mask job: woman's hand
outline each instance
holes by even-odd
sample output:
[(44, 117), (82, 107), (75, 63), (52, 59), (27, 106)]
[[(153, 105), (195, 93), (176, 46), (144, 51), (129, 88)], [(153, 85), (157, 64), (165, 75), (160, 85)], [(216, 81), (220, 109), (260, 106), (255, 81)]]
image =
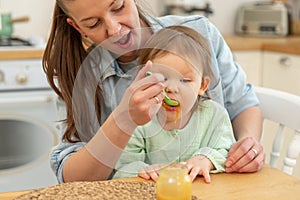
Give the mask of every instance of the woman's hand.
[(154, 74), (146, 77), (146, 72), (150, 70), (152, 66), (152, 62), (148, 61), (144, 67), (138, 73), (136, 78), (133, 82), (127, 89), (120, 103), (112, 114), (113, 114), (115, 120), (120, 129), (125, 133), (132, 134), (133, 130), (139, 125), (143, 125), (150, 121), (160, 108), (162, 100), (164, 97), (161, 91), (165, 86), (161, 83), (164, 81), (164, 77), (160, 74)]
[(226, 168), (226, 172), (254, 172), (258, 171), (263, 167), (265, 158), (265, 153), (262, 145), (260, 144), (259, 139), (261, 137), (263, 120), (261, 110), (256, 105), (245, 110), (233, 119), (232, 123), (235, 135), (237, 142), (233, 144), (229, 151), (227, 159), (225, 163)]
[(264, 164), (265, 154), (263, 147), (255, 138), (251, 137), (247, 137), (237, 142), (233, 145), (232, 146), (228, 154), (228, 157), (226, 163), (225, 162), (226, 167), (226, 171), (227, 173), (234, 172), (254, 172), (258, 171), (262, 168)]
[(192, 181), (196, 178), (197, 175), (201, 175), (203, 176), (206, 183), (211, 183), (210, 172), (214, 167), (211, 161), (206, 157), (202, 155), (198, 155), (191, 158), (185, 162), (187, 166), (189, 171), (189, 175)]

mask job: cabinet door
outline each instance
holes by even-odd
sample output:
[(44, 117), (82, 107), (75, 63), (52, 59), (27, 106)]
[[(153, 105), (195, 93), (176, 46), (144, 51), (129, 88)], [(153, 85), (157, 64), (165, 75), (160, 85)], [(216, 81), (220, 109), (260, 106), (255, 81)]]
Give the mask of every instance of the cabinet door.
[[(300, 56), (296, 55), (265, 51), (263, 52), (262, 82), (263, 86), (288, 92), (300, 95)], [(266, 162), (269, 162), (270, 153), (272, 148), (270, 142), (275, 135), (278, 126), (267, 120), (264, 125), (264, 129), (265, 131), (262, 142), (264, 146), (266, 153)], [(282, 148), (286, 150), (288, 143), (293, 139), (293, 133), (290, 129), (286, 129), (285, 134), (285, 139)], [(300, 179), (300, 169), (299, 165), (300, 161), (300, 156), (297, 160), (297, 164), (294, 170), (294, 175)], [(286, 154), (281, 154), (278, 160), (278, 167), (279, 169), (283, 166), (281, 164), (285, 155)]]
[(261, 71), (262, 59), (262, 55), (261, 51), (234, 51), (233, 54), (235, 59), (240, 66), (245, 70), (247, 77), (247, 81), (255, 85), (261, 85)]
[(280, 53), (264, 51), (263, 54), (263, 68), (262, 77), (263, 75), (262, 82), (263, 86), (281, 90), (300, 95), (300, 56), (296, 55)]

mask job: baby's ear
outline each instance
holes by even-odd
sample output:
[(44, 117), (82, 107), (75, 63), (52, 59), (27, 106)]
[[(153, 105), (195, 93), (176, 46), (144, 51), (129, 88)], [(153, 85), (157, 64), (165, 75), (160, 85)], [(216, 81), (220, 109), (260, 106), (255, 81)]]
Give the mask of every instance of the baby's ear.
[(198, 95), (201, 96), (205, 93), (209, 86), (210, 82), (210, 78), (207, 76), (203, 77), (202, 80), (201, 85), (199, 89)]

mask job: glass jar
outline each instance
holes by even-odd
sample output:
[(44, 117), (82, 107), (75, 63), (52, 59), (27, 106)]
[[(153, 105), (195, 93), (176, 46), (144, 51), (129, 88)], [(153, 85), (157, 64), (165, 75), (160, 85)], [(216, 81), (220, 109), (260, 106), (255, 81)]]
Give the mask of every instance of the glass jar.
[(180, 163), (174, 163), (160, 170), (158, 180), (156, 183), (156, 188), (157, 200), (191, 200), (192, 196), (191, 191), (192, 193), (192, 182), (189, 176), (188, 175), (188, 170), (187, 166), (179, 164)]

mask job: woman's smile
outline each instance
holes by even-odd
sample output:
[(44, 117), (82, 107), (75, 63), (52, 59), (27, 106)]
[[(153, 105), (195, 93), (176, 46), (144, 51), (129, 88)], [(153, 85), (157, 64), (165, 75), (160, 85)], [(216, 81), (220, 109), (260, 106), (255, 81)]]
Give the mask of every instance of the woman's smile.
[(127, 34), (123, 35), (120, 39), (113, 43), (116, 44), (120, 47), (124, 49), (129, 48), (131, 46), (132, 42), (132, 35), (130, 30)]

